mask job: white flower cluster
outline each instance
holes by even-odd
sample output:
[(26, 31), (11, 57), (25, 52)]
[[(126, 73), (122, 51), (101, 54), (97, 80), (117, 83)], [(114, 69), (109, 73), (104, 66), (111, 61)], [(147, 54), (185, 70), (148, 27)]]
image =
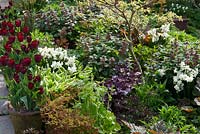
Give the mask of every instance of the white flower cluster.
[(45, 47), (43, 48), (38, 48), (39, 51), (43, 57), (47, 59), (52, 60), (52, 64), (49, 66), (54, 69), (55, 69), (59, 68), (63, 66), (68, 66), (68, 70), (71, 72), (76, 72), (76, 68), (77, 69), (75, 64), (75, 60), (76, 60), (75, 56), (71, 56), (73, 57), (68, 56), (67, 52), (68, 51), (64, 49), (59, 47), (60, 48), (51, 48)]
[(177, 4), (172, 3), (169, 9), (167, 10), (166, 8), (166, 11), (170, 11), (178, 13), (182, 13), (180, 12), (185, 13), (188, 9), (188, 7), (183, 5)]
[(162, 25), (160, 28), (154, 28), (148, 31), (147, 30), (147, 34), (151, 36), (152, 40), (152, 42), (154, 42), (158, 41), (160, 37), (163, 37), (164, 39), (168, 37), (169, 36), (168, 33), (170, 30), (170, 23)]
[(176, 75), (177, 76), (173, 76), (173, 81), (175, 85), (174, 87), (178, 93), (179, 92), (182, 90), (183, 90), (184, 85), (183, 81), (188, 82), (192, 82), (196, 77), (198, 73), (198, 68), (193, 69), (188, 66), (190, 65), (187, 65), (183, 62), (180, 63), (180, 67), (179, 71), (176, 67), (174, 71), (174, 72)]

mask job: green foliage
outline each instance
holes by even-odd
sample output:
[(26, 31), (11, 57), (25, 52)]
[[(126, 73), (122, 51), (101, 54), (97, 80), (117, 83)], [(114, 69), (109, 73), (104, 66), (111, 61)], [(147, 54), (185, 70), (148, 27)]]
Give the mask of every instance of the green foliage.
[(136, 91), (136, 93), (139, 97), (142, 102), (151, 108), (155, 110), (164, 104), (168, 102), (172, 102), (173, 100), (169, 92), (165, 87), (165, 82), (164, 84), (160, 84), (155, 82), (151, 83), (148, 83), (150, 84), (146, 83), (141, 85), (137, 85), (139, 86), (135, 87)]
[(53, 47), (54, 46), (54, 42), (52, 42), (53, 40), (53, 36), (47, 33), (40, 32), (37, 28), (36, 30), (32, 31), (31, 34), (33, 40), (36, 40), (34, 39), (40, 40), (41, 47), (46, 47), (44, 46), (49, 47)]
[[(79, 42), (80, 42), (78, 49), (81, 51), (82, 55), (79, 60), (84, 62), (82, 63), (85, 65), (89, 64), (88, 65), (94, 68), (93, 69), (93, 70), (95, 78), (101, 79), (102, 76), (105, 77), (111, 76), (113, 72), (113, 68), (116, 62), (119, 61), (120, 56), (122, 57), (122, 53), (121, 56), (119, 51), (122, 47), (126, 48), (126, 44), (119, 38), (111, 35), (111, 34), (107, 33), (109, 34), (90, 35), (81, 37)], [(122, 45), (123, 43), (123, 47)]]
[(48, 3), (47, 2), (46, 0), (15, 0), (14, 3), (14, 7), (18, 10), (22, 11), (26, 10), (31, 11), (37, 11), (44, 7), (46, 7), (44, 6)]
[(82, 92), (81, 91), (79, 95), (80, 101), (83, 103), (78, 103), (76, 104), (77, 108), (81, 110), (82, 113), (87, 115), (91, 117), (91, 118), (95, 120), (95, 122), (94, 126), (99, 129), (99, 133), (102, 134), (112, 134), (117, 132), (120, 128), (120, 126), (114, 121), (116, 120), (114, 114), (110, 111), (106, 110), (102, 99), (105, 94), (107, 90), (105, 87), (101, 87), (97, 85), (98, 84), (91, 82), (89, 82), (84, 85)]
[(53, 35), (54, 38), (58, 39), (56, 42), (56, 44), (63, 47), (67, 47), (69, 45), (74, 45), (75, 40), (77, 39), (79, 35), (74, 29), (74, 27), (76, 23), (75, 16), (78, 10), (74, 7), (67, 7), (63, 2), (59, 4), (61, 5), (53, 4), (51, 4), (46, 7), (39, 12), (35, 18), (35, 27), (39, 29), (39, 30), (43, 32), (47, 32)]
[(103, 101), (103, 97), (107, 91), (108, 90), (104, 87), (99, 86), (98, 84), (93, 81), (91, 81), (91, 68), (86, 67), (83, 71), (81, 66), (78, 70), (78, 72), (72, 75), (69, 75), (67, 71), (61, 68), (57, 71), (53, 73), (48, 68), (45, 72), (44, 70), (42, 74), (44, 78), (43, 85), (47, 91), (48, 95), (51, 96), (49, 93), (53, 91), (54, 92), (60, 93), (65, 92), (65, 90), (69, 87), (75, 87), (79, 89), (80, 93), (78, 94), (78, 98), (72, 106), (75, 109), (79, 110), (81, 114), (85, 115), (91, 118), (94, 122), (93, 126), (97, 129), (98, 129), (99, 133), (106, 134), (104, 133), (111, 134), (112, 134), (116, 132), (120, 129), (120, 127), (116, 121), (114, 114), (110, 111), (105, 108)]
[(191, 124), (187, 124), (186, 121), (186, 117), (184, 116), (183, 115), (181, 111), (178, 107), (174, 106), (163, 106), (160, 110), (159, 108), (159, 112), (158, 116), (153, 117), (151, 122), (149, 123), (145, 123), (147, 128), (151, 128), (150, 129), (155, 131), (159, 133), (175, 133), (180, 132), (182, 134), (186, 133), (197, 134), (198, 132), (197, 128), (195, 128), (195, 126)]

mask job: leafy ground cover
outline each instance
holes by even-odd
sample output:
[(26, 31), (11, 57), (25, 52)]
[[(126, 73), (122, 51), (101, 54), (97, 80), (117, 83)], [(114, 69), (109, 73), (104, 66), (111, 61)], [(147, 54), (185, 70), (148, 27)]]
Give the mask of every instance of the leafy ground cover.
[[(31, 43), (26, 43), (35, 40), (39, 40), (40, 46), (37, 46), (37, 53), (42, 58), (40, 63), (34, 65), (37, 69), (33, 74), (39, 74), (40, 78), (40, 82), (38, 86), (42, 87), (42, 96), (39, 103), (34, 101), (35, 106), (41, 111), (42, 118), (46, 125), (44, 132), (50, 131), (62, 134), (96, 133), (105, 134), (124, 133), (138, 134), (157, 134), (162, 133), (166, 134), (179, 133), (198, 134), (200, 131), (200, 70), (199, 57), (200, 52), (199, 43), (199, 21), (200, 3), (195, 0), (186, 1), (184, 0), (138, 0), (134, 1), (126, 0), (95, 0), (91, 1), (87, 0), (80, 1), (38, 0), (32, 1), (19, 0), (15, 1), (10, 1), (10, 6), (0, 10), (0, 40), (2, 50), (6, 49), (6, 53), (1, 51), (0, 63), (1, 67), (10, 67), (4, 56), (11, 56), (11, 52), (16, 54), (16, 51), (25, 55), (31, 50)], [(25, 29), (15, 28), (20, 19), (21, 25), (29, 30), (25, 33), (32, 39), (20, 40), (20, 36), (11, 31), (21, 32)], [(184, 20), (186, 17), (188, 22), (187, 29), (180, 31), (175, 25), (175, 19)], [(10, 42), (16, 36), (19, 41), (13, 47)], [(14, 71), (17, 64), (12, 63)], [(30, 77), (26, 71), (23, 76), (28, 75)], [(23, 100), (20, 97), (18, 101)]]

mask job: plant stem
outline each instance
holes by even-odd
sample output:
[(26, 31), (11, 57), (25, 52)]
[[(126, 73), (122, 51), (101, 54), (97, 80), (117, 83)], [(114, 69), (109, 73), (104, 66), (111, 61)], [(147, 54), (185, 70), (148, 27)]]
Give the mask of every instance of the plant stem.
[(128, 47), (130, 53), (133, 58), (133, 59), (136, 63), (138, 67), (140, 72), (141, 72), (142, 78), (142, 84), (145, 84), (145, 80), (143, 75), (143, 71), (141, 66), (133, 50), (132, 51), (132, 46), (130, 43)]

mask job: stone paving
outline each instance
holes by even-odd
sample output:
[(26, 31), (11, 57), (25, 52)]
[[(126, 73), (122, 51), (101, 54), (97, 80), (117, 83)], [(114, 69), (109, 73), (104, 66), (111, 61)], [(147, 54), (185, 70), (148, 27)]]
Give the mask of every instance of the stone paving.
[[(2, 99), (2, 97), (6, 97), (8, 95), (8, 91), (6, 87), (3, 75), (0, 74), (0, 134), (15, 134), (14, 131), (14, 129), (9, 117), (8, 112), (8, 108), (7, 110), (8, 106), (8, 101), (6, 99)], [(0, 0), (0, 4), (1, 8), (3, 8), (8, 5), (8, 0)]]
[[(13, 126), (10, 120), (9, 115), (6, 114), (8, 114), (7, 107), (8, 101), (6, 99), (2, 99), (2, 97), (6, 97), (8, 95), (8, 91), (5, 84), (4, 80), (3, 75), (0, 74), (0, 134), (14, 134), (14, 131)], [(0, 4), (1, 8), (4, 8), (7, 4), (8, 6), (8, 0), (0, 0)]]
[[(14, 134), (14, 130), (11, 122), (8, 114), (7, 107), (8, 101), (4, 99), (0, 99), (0, 134)], [(0, 74), (0, 97), (6, 97), (8, 93), (4, 80), (3, 75)]]

